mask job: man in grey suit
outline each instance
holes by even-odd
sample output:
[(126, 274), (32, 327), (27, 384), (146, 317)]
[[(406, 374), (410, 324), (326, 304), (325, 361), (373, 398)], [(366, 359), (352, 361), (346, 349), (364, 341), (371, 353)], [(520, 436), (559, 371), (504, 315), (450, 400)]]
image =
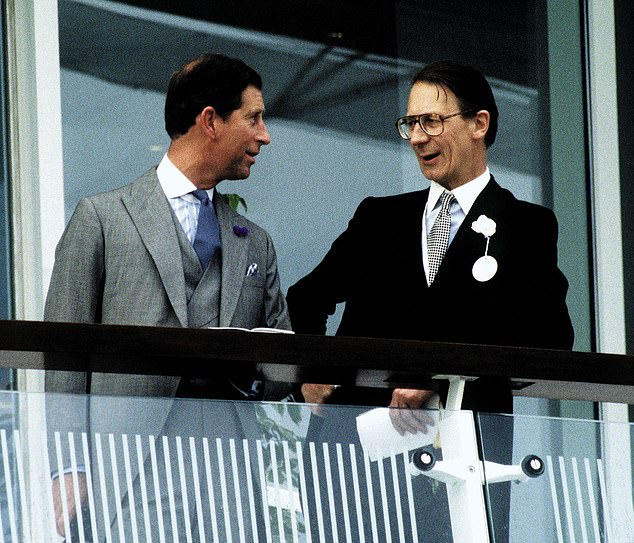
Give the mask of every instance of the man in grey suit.
[[(262, 327), (291, 329), (286, 303), (281, 291), (275, 253), (271, 238), (263, 229), (235, 212), (215, 187), (224, 179), (246, 179), (262, 147), (271, 141), (263, 119), (264, 109), (261, 77), (242, 61), (208, 53), (186, 64), (172, 76), (166, 97), (165, 124), (172, 143), (161, 163), (125, 187), (81, 200), (60, 240), (45, 308), (45, 319), (53, 321), (191, 327)], [(132, 396), (197, 397), (234, 400), (255, 398), (280, 399), (287, 392), (283, 385), (241, 379), (187, 380), (176, 377), (46, 372), (46, 391)], [(53, 482), (58, 532), (65, 533), (58, 479)], [(68, 514), (72, 520), (76, 513), (72, 496), (67, 493)], [(85, 432), (86, 417), (77, 423)]]

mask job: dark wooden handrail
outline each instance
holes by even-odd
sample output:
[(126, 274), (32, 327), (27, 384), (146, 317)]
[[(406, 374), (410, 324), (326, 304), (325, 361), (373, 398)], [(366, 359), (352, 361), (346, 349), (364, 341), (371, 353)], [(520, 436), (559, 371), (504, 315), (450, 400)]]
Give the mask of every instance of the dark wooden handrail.
[(331, 382), (378, 387), (424, 385), (437, 375), (460, 375), (476, 377), (497, 376), (511, 378), (521, 395), (634, 403), (634, 356), (508, 347), (367, 338), (261, 333), (222, 329), (193, 329), (27, 321), (0, 321), (0, 367), (21, 369), (86, 371), (143, 374), (186, 375), (217, 375), (228, 371), (249, 373), (255, 370), (268, 379), (296, 382)]

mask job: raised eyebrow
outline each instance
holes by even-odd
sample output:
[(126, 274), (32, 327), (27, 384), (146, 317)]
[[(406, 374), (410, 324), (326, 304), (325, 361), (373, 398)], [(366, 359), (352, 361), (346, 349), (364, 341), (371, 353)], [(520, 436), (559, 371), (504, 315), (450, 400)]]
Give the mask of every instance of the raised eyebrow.
[(441, 114), (434, 112), (427, 112), (423, 113), (405, 116), (404, 118), (408, 120), (416, 120), (421, 117), (436, 116), (440, 117), (442, 115)]

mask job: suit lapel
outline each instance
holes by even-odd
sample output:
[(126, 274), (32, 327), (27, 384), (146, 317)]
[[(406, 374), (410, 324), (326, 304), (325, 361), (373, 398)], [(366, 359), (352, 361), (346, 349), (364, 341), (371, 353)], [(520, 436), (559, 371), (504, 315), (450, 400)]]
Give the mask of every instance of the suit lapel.
[[(246, 220), (230, 208), (225, 199), (220, 193), (216, 193), (214, 202), (219, 224), (222, 252), (222, 265), (219, 326), (230, 326), (233, 318), (242, 288), (243, 279), (246, 272), (248, 251), (250, 240), (250, 234), (239, 236), (233, 230), (234, 226), (247, 227)], [(260, 271), (265, 274), (265, 269)]]
[[(484, 237), (471, 229), (471, 225), (479, 216), (483, 214), (499, 223), (500, 218), (503, 214), (503, 190), (492, 178), (477, 198), (469, 212), (465, 217), (452, 242), (448, 248), (432, 286), (439, 285), (444, 282), (443, 277), (453, 276), (463, 270), (466, 265), (470, 268), (478, 258), (484, 255), (486, 243)], [(492, 242), (488, 253), (497, 253), (500, 245)]]
[(184, 273), (181, 253), (170, 206), (160, 185), (154, 168), (132, 185), (130, 192), (123, 197), (123, 202), (143, 241), (155, 264), (171, 304), (183, 328), (188, 325), (186, 298), (183, 278)]

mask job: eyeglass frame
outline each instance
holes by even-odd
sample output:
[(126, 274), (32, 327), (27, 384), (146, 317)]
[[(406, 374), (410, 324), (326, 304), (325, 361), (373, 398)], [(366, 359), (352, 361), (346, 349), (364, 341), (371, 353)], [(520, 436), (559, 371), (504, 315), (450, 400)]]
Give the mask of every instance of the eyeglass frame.
[[(405, 137), (401, 131), (399, 124), (404, 120), (415, 120), (420, 127), (428, 136), (433, 137), (441, 135), (444, 131), (444, 124), (445, 120), (461, 115), (478, 111), (478, 108), (472, 108), (468, 109), (445, 115), (442, 115), (434, 113), (424, 113), (416, 115), (408, 115), (400, 117), (396, 120), (395, 125), (398, 133), (401, 138), (407, 141), (411, 140), (411, 132), (409, 137)], [(426, 130), (421, 121), (422, 118), (431, 116), (432, 115), (438, 115), (438, 117), (441, 122), (441, 130), (436, 134), (431, 134)]]

